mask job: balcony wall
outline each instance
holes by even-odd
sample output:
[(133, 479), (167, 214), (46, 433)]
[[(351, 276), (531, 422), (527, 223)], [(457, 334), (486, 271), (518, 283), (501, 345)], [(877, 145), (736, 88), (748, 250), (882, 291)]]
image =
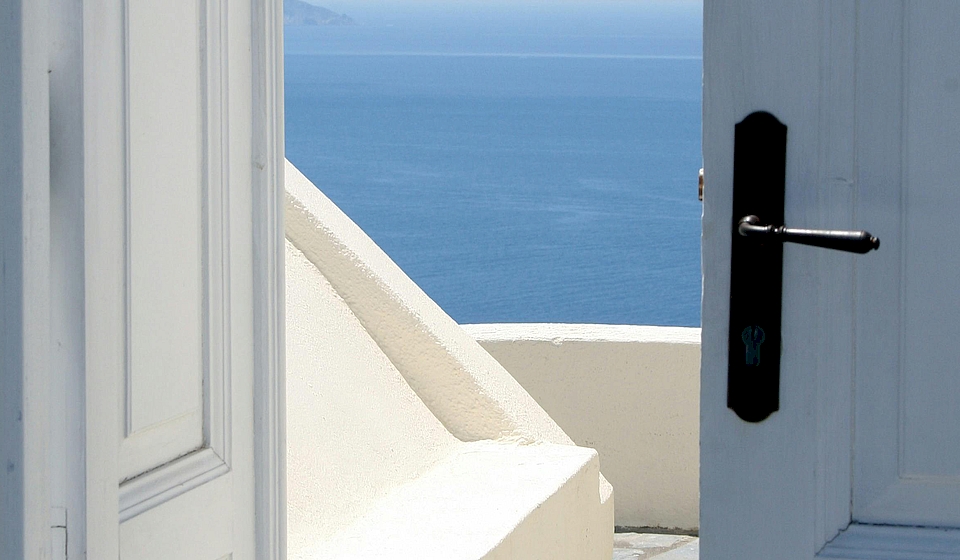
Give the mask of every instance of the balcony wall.
[(600, 473), (597, 451), (576, 445), (508, 372), (407, 277), (386, 254), (289, 162), (286, 169), (286, 310), (288, 554), (291, 559), (381, 558), (605, 560), (613, 555), (613, 490)]
[(689, 328), (633, 326), (545, 324), (489, 324), (463, 326), (503, 366), (577, 444), (598, 450), (603, 472), (616, 490), (615, 524), (622, 527), (656, 527), (692, 532), (698, 529), (700, 329)]

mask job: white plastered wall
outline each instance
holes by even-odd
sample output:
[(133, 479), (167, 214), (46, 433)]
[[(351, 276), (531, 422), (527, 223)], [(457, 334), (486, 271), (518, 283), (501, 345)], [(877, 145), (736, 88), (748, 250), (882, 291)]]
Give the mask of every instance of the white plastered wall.
[(699, 416), (700, 328), (617, 325), (550, 324), (480, 324), (463, 326), (525, 388), (577, 444), (596, 449), (602, 458), (604, 473), (617, 490), (615, 521), (618, 527), (650, 527), (692, 533), (699, 529)]
[(609, 558), (612, 553), (613, 507), (612, 489), (600, 473), (597, 452), (576, 445), (496, 360), (419, 289), (354, 223), (288, 162), (286, 170), (288, 529), (290, 558), (350, 558), (375, 553), (424, 558)]

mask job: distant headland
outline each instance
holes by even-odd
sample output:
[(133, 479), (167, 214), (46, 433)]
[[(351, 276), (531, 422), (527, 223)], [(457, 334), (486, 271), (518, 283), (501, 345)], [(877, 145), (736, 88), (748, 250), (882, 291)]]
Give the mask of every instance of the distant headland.
[(285, 25), (315, 26), (334, 25), (344, 26), (345, 25), (356, 25), (356, 22), (351, 18), (345, 15), (334, 12), (328, 9), (305, 2), (301, 0), (283, 0), (284, 20)]

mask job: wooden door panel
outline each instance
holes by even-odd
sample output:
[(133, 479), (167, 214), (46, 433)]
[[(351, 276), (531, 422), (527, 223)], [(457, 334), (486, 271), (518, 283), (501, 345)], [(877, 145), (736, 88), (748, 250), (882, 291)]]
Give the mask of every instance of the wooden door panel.
[[(862, 136), (858, 156), (864, 193), (860, 203), (887, 229), (883, 256), (870, 263), (858, 263), (859, 307), (855, 466), (853, 520), (874, 523), (960, 527), (960, 346), (955, 342), (960, 330), (960, 291), (956, 290), (960, 272), (960, 256), (953, 241), (960, 232), (954, 178), (960, 171), (957, 150), (960, 145), (960, 99), (954, 62), (960, 57), (960, 41), (955, 36), (955, 25), (960, 19), (960, 6), (952, 2), (904, 2), (888, 7), (885, 17), (897, 23), (893, 34), (876, 25), (859, 29), (862, 39), (860, 73), (881, 87), (861, 90), (858, 121), (876, 123), (872, 134)], [(881, 169), (885, 178), (872, 177)]]
[(960, 4), (942, 2), (912, 2), (907, 13), (907, 74), (905, 150), (906, 159), (904, 253), (904, 273), (909, 275), (904, 281), (904, 353), (901, 380), (903, 417), (902, 474), (906, 477), (935, 477), (951, 479), (954, 484), (960, 482), (960, 344), (954, 343), (960, 334), (960, 285), (960, 261), (956, 248), (960, 233), (960, 220), (956, 220), (958, 193), (956, 178), (960, 176), (960, 73), (956, 64), (960, 59), (960, 39), (956, 38), (957, 23), (960, 19)]
[(280, 1), (232, 2), (225, 0), (91, 0), (82, 2), (82, 49), (76, 55), (83, 59), (82, 150), (84, 166), (83, 255), (85, 386), (80, 398), (84, 405), (85, 511), (75, 533), (90, 558), (231, 560), (283, 557), (282, 385), (282, 257), (282, 135), (282, 13)]
[[(850, 552), (848, 545), (872, 558), (900, 558), (891, 535), (925, 542), (931, 532), (915, 526), (960, 527), (960, 306), (960, 255), (953, 242), (960, 233), (956, 181), (960, 168), (960, 39), (956, 33), (960, 4), (948, 1), (850, 0), (770, 2), (742, 0), (704, 2), (704, 169), (703, 265), (704, 277), (701, 390), (701, 558), (810, 558)], [(855, 257), (811, 248), (785, 247), (780, 409), (760, 425), (743, 423), (726, 406), (727, 327), (729, 300), (733, 126), (748, 113), (768, 110), (788, 126), (785, 222), (799, 226), (869, 230), (883, 240), (879, 252)], [(946, 531), (954, 543), (959, 531)]]
[[(812, 286), (826, 267), (843, 268), (843, 263), (821, 261), (826, 254), (810, 248), (785, 247), (780, 392), (780, 409), (760, 424), (746, 423), (727, 407), (727, 380), (732, 190), (735, 125), (752, 112), (764, 109), (788, 126), (785, 222), (796, 227), (844, 227), (850, 225), (835, 218), (844, 213), (844, 145), (838, 142), (832, 153), (830, 176), (820, 170), (820, 80), (832, 74), (819, 68), (822, 5), (812, 2), (719, 1), (704, 1), (704, 160), (703, 273), (701, 391), (701, 557), (707, 559), (757, 559), (809, 560), (816, 553), (813, 523), (807, 524), (819, 492), (813, 466), (821, 452), (815, 439), (819, 427), (808, 408), (820, 393), (819, 357), (843, 342), (833, 324), (818, 317), (817, 297), (842, 314), (845, 296), (839, 285), (827, 283), (814, 295)], [(826, 192), (834, 195), (831, 206), (816, 204)], [(818, 350), (799, 342), (822, 340)], [(831, 119), (840, 129), (845, 120)], [(841, 357), (831, 367), (843, 367)]]
[(223, 503), (226, 497), (229, 501), (230, 477), (221, 477), (209, 483), (123, 523), (120, 528), (120, 557), (141, 560), (214, 560), (231, 557), (234, 547), (231, 515), (227, 512), (211, 511), (210, 504)]
[(220, 1), (192, 0), (172, 3), (158, 0), (135, 0), (125, 4), (124, 84), (126, 136), (125, 237), (127, 355), (120, 415), (122, 422), (119, 455), (120, 521), (126, 521), (206, 483), (230, 471), (231, 401), (229, 272), (231, 252), (228, 237), (230, 207), (225, 187), (228, 145), (223, 113), (226, 109), (224, 15)]
[[(196, 1), (183, 0), (173, 3), (130, 2), (128, 9), (127, 40), (128, 226), (129, 311), (130, 361), (127, 420), (130, 433), (135, 433), (201, 409), (202, 369), (202, 220), (203, 184), (200, 109), (203, 98), (200, 86), (200, 48)], [(158, 28), (165, 32), (150, 32)]]
[(197, 0), (174, 2), (128, 2), (126, 14), (126, 41), (127, 219), (127, 292), (128, 348), (125, 409), (120, 475), (124, 481), (202, 447), (203, 441), (203, 229), (202, 210), (204, 185), (201, 110), (204, 101), (200, 85), (201, 67)]

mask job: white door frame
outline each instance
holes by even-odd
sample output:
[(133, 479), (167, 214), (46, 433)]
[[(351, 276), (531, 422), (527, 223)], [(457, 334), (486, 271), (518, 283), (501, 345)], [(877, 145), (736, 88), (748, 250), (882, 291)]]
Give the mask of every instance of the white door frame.
[(253, 287), (259, 298), (255, 303), (254, 323), (259, 330), (254, 335), (255, 444), (257, 539), (257, 560), (283, 560), (286, 556), (286, 500), (285, 379), (284, 296), (285, 278), (284, 257), (285, 253), (284, 212), (284, 139), (283, 0), (252, 0), (253, 18), (253, 51), (252, 74), (263, 79), (254, 79), (253, 106), (253, 151), (254, 267), (255, 275)]
[(49, 335), (49, 111), (47, 80), (47, 4), (45, 0), (10, 0), (0, 4), (0, 189), (0, 558), (41, 558), (50, 553), (50, 513), (47, 492), (47, 462)]

